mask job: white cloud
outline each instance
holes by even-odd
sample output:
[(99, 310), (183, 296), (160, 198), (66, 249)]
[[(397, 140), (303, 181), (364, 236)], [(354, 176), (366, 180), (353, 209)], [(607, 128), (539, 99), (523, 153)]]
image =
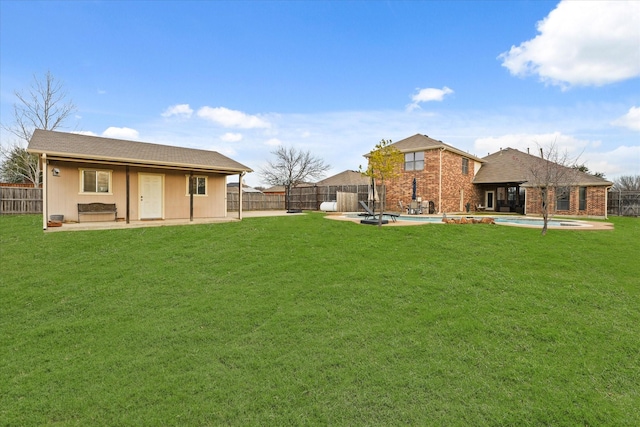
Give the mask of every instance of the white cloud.
[(217, 107), (215, 108), (206, 106), (199, 109), (197, 113), (198, 116), (205, 119), (221, 125), (225, 127), (246, 128), (246, 129), (255, 128), (266, 128), (270, 127), (270, 123), (255, 115), (249, 115), (237, 110), (233, 110), (223, 107)]
[(226, 133), (220, 137), (221, 140), (225, 142), (236, 142), (241, 141), (243, 137), (242, 134), (238, 133)]
[(237, 151), (232, 148), (228, 146), (207, 146), (203, 148), (205, 149), (215, 151), (224, 155), (228, 157), (233, 158), (237, 155)]
[(190, 108), (189, 104), (178, 104), (168, 108), (161, 114), (163, 117), (167, 117), (176, 116), (184, 118), (190, 118), (194, 110)]
[(89, 131), (72, 131), (71, 133), (88, 136), (97, 136), (97, 134), (93, 132)]
[(271, 138), (265, 142), (265, 145), (269, 146), (274, 147), (282, 145), (282, 143), (279, 139), (275, 138)]
[[(140, 123), (135, 126), (146, 141), (195, 148), (216, 150), (257, 171), (268, 160), (273, 158), (271, 152), (279, 146), (285, 145), (309, 151), (331, 165), (327, 177), (348, 170), (357, 170), (359, 166), (367, 164), (364, 157), (382, 138), (397, 141), (418, 133), (425, 134), (445, 142), (459, 149), (481, 157), (508, 146), (525, 151), (529, 147), (533, 155), (538, 145), (556, 141), (561, 150), (570, 150), (571, 157), (581, 154), (580, 158), (591, 170), (606, 173), (607, 178), (612, 179), (617, 175), (637, 174), (640, 161), (637, 148), (622, 150), (617, 147), (632, 147), (638, 145), (637, 133), (612, 127), (610, 122), (628, 109), (629, 105), (598, 103), (564, 107), (507, 107), (489, 110), (468, 110), (446, 113), (396, 110), (370, 111), (342, 111), (315, 113), (268, 114), (270, 128), (212, 131), (210, 124), (204, 120), (177, 121), (169, 124), (158, 115), (151, 124)], [(251, 186), (262, 185), (260, 173), (247, 174), (246, 181)], [(225, 132), (242, 134), (242, 140), (227, 143), (221, 139)]]
[(441, 89), (433, 88), (416, 89), (419, 91), (416, 94), (412, 95), (412, 99), (413, 103), (409, 104), (407, 108), (409, 112), (410, 111), (419, 108), (419, 103), (426, 102), (437, 101), (439, 102), (443, 100), (445, 96), (453, 93), (455, 91), (445, 86)]
[(640, 107), (631, 107), (627, 113), (623, 116), (619, 118), (612, 122), (612, 125), (623, 127), (636, 131), (640, 131)]
[(640, 76), (640, 50), (637, 43), (640, 38), (640, 1), (596, 1), (582, 2), (564, 0), (548, 16), (537, 24), (538, 36), (513, 47), (498, 57), (512, 74), (517, 76), (538, 75), (542, 81), (564, 87), (571, 86), (590, 85), (599, 86)]
[(586, 164), (591, 172), (601, 172), (605, 174), (605, 178), (611, 181), (617, 177), (623, 175), (635, 175), (640, 174), (640, 146), (628, 146), (622, 145), (610, 151), (602, 152), (586, 152), (579, 162)]
[(103, 137), (113, 138), (120, 139), (124, 139), (135, 140), (139, 138), (139, 134), (137, 130), (125, 127), (108, 127), (102, 134)]

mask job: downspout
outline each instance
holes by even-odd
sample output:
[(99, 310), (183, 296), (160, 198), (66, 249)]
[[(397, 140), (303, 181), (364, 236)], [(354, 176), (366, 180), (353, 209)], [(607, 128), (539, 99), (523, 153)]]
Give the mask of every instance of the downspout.
[(190, 222), (193, 222), (194, 202), (194, 182), (193, 171), (190, 171), (189, 178), (189, 196), (190, 208), (189, 206), (190, 212)]
[(43, 202), (43, 230), (47, 230), (48, 222), (47, 223), (48, 213), (48, 178), (47, 180), (48, 172), (48, 162), (47, 158), (46, 153), (42, 153), (41, 157), (43, 166), (43, 181), (42, 186), (43, 198), (42, 196)]
[(126, 224), (130, 224), (130, 172), (129, 165), (126, 165), (126, 169), (125, 167), (126, 173), (126, 215), (125, 213), (126, 219)]
[(444, 150), (444, 148), (440, 148), (439, 157), (439, 196), (438, 205), (439, 213), (442, 213), (442, 154)]
[(238, 219), (242, 221), (242, 216), (243, 198), (242, 200), (243, 193), (242, 188), (243, 182), (243, 178), (246, 173), (246, 171), (244, 171), (239, 174), (239, 200)]

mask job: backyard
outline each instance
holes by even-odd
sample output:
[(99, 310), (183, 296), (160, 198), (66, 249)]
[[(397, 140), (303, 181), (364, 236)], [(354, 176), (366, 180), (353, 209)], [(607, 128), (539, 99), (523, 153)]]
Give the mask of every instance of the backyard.
[(551, 230), (543, 237), (540, 230), (492, 225), (431, 225), (381, 228), (325, 219), (320, 213), (297, 216), (252, 218), (233, 223), (115, 230), (43, 233), (41, 216), (0, 216), (0, 426), (54, 425), (58, 426), (379, 425), (612, 425), (640, 426), (640, 218), (612, 218), (614, 231)]

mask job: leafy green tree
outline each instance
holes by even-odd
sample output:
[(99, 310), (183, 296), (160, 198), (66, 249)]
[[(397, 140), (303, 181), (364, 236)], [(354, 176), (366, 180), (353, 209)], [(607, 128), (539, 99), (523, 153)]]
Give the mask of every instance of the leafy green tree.
[[(370, 177), (379, 188), (384, 187), (386, 180), (390, 180), (400, 175), (400, 166), (404, 161), (404, 157), (401, 151), (394, 147), (391, 140), (382, 139), (370, 152), (366, 157), (368, 158), (368, 164), (367, 169), (363, 171), (361, 166), (360, 171), (366, 176)], [(378, 226), (382, 226), (382, 214), (384, 211), (384, 198), (381, 198), (379, 205), (380, 211), (378, 217)]]
[(605, 178), (605, 174), (602, 172), (591, 172), (589, 168), (584, 164), (580, 164), (580, 165), (577, 164), (573, 166), (573, 168), (581, 172), (587, 173), (597, 177), (604, 178)]
[(26, 152), (26, 148), (35, 129), (52, 130), (62, 127), (66, 119), (76, 111), (76, 107), (72, 101), (67, 100), (67, 93), (62, 82), (58, 81), (49, 70), (40, 80), (34, 75), (33, 81), (27, 92), (15, 91), (14, 94), (18, 100), (13, 106), (13, 122), (9, 124), (2, 123), (2, 128), (16, 139), (12, 141), (1, 141), (0, 146), (0, 160), (3, 164), (0, 168), (1, 178), (13, 182), (30, 182), (37, 186), (41, 181), (41, 171), (38, 157)]

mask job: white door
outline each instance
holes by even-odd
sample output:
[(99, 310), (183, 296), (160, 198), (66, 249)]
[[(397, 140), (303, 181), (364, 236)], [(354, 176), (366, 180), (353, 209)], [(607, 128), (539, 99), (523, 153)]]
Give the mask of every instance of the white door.
[(494, 198), (495, 194), (494, 191), (486, 191), (485, 194), (485, 202), (486, 210), (494, 210)]
[(139, 174), (140, 203), (139, 205), (140, 219), (163, 219), (163, 176), (161, 175)]

